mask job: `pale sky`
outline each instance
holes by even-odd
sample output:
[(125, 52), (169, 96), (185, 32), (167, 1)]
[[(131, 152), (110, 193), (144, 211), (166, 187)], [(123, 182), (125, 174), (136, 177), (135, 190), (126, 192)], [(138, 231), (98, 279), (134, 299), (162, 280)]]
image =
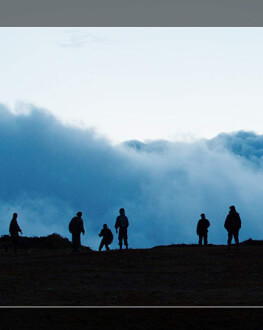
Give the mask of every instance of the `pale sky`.
[(150, 139), (186, 140), (203, 137), (210, 138), (221, 132), (230, 132), (240, 130), (251, 130), (262, 134), (263, 106), (262, 88), (263, 84), (263, 28), (71, 28), (0, 28), (0, 101), (14, 111), (25, 111), (29, 104), (48, 110), (64, 122), (85, 127), (92, 127), (115, 143), (131, 139), (145, 140)]

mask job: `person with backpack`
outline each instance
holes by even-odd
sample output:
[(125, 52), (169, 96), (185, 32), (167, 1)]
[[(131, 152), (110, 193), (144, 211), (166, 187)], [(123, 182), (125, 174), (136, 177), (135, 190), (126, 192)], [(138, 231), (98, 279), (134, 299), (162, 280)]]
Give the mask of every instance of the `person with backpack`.
[(19, 235), (19, 231), (22, 235), (22, 231), (17, 222), (18, 213), (13, 213), (13, 216), (11, 222), (10, 221), (9, 231), (14, 248), (14, 253), (16, 253), (18, 245)]
[(198, 222), (197, 227), (197, 234), (199, 237), (199, 245), (202, 245), (202, 240), (204, 240), (204, 245), (206, 246), (207, 244), (208, 228), (210, 225), (210, 221), (205, 218), (205, 214), (203, 213), (201, 214), (201, 218)]
[(116, 233), (118, 233), (118, 229), (119, 229), (119, 233), (118, 237), (119, 241), (120, 250), (122, 250), (122, 242), (123, 240), (127, 250), (128, 248), (128, 242), (127, 229), (129, 225), (129, 222), (127, 217), (126, 217), (124, 208), (121, 208), (119, 211), (120, 215), (116, 218), (115, 229), (116, 229)]
[(241, 220), (238, 212), (236, 212), (235, 205), (234, 207), (233, 205), (229, 207), (230, 209), (229, 213), (226, 218), (224, 226), (228, 233), (228, 238), (227, 242), (229, 251), (231, 244), (233, 236), (234, 236), (235, 241), (237, 250), (239, 247), (239, 231), (241, 227)]
[(80, 251), (81, 243), (81, 233), (85, 234), (84, 225), (82, 217), (82, 212), (79, 211), (76, 215), (76, 216), (71, 219), (69, 226), (69, 230), (72, 235), (72, 242), (73, 252), (78, 252)]
[(99, 248), (99, 250), (100, 252), (105, 244), (105, 246), (106, 250), (108, 251), (110, 250), (109, 246), (112, 242), (113, 240), (113, 236), (112, 231), (108, 228), (107, 224), (104, 224), (102, 229), (99, 235), (99, 237), (103, 237), (102, 238)]

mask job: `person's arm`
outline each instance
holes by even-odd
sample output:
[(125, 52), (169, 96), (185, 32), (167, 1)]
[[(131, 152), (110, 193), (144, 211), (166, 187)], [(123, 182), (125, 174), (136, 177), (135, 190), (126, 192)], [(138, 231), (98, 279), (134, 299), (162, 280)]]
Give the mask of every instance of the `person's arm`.
[(68, 229), (69, 227), (69, 232), (72, 233), (72, 218), (69, 224), (69, 226)]
[(241, 219), (239, 214), (238, 214), (239, 228), (240, 230), (241, 226)]
[(224, 228), (228, 230), (228, 216), (227, 216), (224, 224)]
[(17, 222), (16, 220), (16, 223), (17, 231), (21, 233), (22, 235), (22, 231)]
[(81, 227), (82, 230), (81, 230), (84, 236), (85, 232), (83, 220), (81, 221), (81, 225), (82, 229)]
[(197, 225), (196, 232), (198, 236), (199, 234), (199, 220)]

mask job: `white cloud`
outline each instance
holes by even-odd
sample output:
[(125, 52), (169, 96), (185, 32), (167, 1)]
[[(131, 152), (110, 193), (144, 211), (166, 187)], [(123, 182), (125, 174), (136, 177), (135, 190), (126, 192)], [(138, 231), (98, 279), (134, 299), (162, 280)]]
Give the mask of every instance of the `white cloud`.
[(76, 48), (80, 48), (84, 47), (89, 44), (105, 44), (107, 43), (106, 39), (98, 36), (92, 33), (87, 32), (79, 30), (70, 30), (65, 32), (65, 39), (64, 41), (59, 43), (60, 46), (63, 47)]

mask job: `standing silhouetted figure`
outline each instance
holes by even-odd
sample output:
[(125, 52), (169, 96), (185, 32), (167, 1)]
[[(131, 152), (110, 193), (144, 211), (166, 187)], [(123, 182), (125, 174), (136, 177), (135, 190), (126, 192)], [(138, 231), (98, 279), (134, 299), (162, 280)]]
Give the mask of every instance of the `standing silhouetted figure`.
[(112, 232), (107, 226), (107, 224), (104, 224), (102, 229), (99, 235), (99, 237), (103, 237), (100, 244), (99, 249), (100, 252), (104, 245), (105, 245), (106, 250), (109, 251), (110, 249), (108, 245), (110, 245), (111, 244), (113, 240), (113, 236)]
[(9, 230), (11, 237), (11, 239), (13, 243), (14, 249), (14, 253), (16, 253), (18, 245), (19, 235), (19, 231), (22, 235), (22, 231), (19, 226), (17, 222), (18, 213), (13, 213), (13, 217), (10, 223)]
[(235, 206), (231, 205), (230, 208), (229, 214), (227, 215), (224, 226), (228, 232), (228, 239), (227, 243), (228, 245), (228, 249), (230, 249), (232, 239), (233, 235), (236, 243), (237, 250), (238, 249), (239, 241), (238, 234), (239, 236), (239, 231), (241, 227), (241, 220), (239, 215), (240, 214), (236, 212)]
[(202, 241), (204, 238), (204, 245), (207, 245), (208, 227), (210, 226), (210, 222), (205, 218), (205, 214), (203, 213), (201, 214), (201, 218), (198, 222), (197, 227), (197, 234), (199, 237), (199, 245), (202, 245)]
[(128, 242), (127, 229), (129, 225), (129, 222), (127, 217), (126, 217), (124, 208), (121, 208), (119, 211), (120, 215), (116, 218), (115, 229), (116, 227), (116, 233), (118, 233), (118, 227), (119, 229), (119, 233), (118, 237), (119, 241), (120, 250), (122, 250), (122, 240), (124, 240), (124, 243), (126, 247), (127, 250), (128, 248)]
[(78, 252), (80, 251), (81, 241), (81, 232), (82, 232), (84, 236), (85, 233), (84, 226), (82, 218), (82, 212), (78, 212), (75, 217), (72, 218), (69, 225), (69, 230), (72, 235), (72, 240), (73, 252)]

